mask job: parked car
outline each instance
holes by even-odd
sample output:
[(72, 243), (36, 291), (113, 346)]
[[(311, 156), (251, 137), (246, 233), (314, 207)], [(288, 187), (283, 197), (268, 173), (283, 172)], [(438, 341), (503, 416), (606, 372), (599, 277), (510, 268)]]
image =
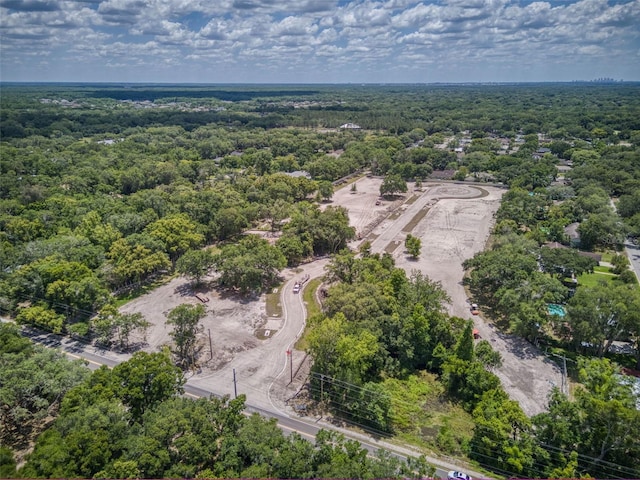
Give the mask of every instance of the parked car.
[(469, 475), (462, 472), (454, 471), (449, 471), (447, 475), (447, 479), (450, 480), (472, 480), (472, 479)]

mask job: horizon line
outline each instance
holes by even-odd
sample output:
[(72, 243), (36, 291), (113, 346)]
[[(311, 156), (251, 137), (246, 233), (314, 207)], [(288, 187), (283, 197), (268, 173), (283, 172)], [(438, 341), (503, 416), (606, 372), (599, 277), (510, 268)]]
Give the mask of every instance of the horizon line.
[(320, 86), (417, 86), (440, 85), (521, 85), (544, 84), (598, 84), (603, 85), (640, 83), (640, 80), (619, 80), (607, 78), (587, 80), (556, 80), (534, 81), (476, 81), (454, 82), (331, 82), (212, 82), (160, 82), (128, 81), (28, 81), (0, 80), (0, 85), (117, 85), (122, 85), (185, 86), (271, 86), (282, 85), (305, 86), (309, 85)]

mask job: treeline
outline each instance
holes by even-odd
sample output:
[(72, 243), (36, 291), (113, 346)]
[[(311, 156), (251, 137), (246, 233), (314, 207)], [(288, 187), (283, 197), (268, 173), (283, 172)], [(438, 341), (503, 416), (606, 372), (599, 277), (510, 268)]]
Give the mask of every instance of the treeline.
[[(217, 89), (207, 98), (204, 88), (181, 96), (181, 89), (137, 93), (154, 108), (99, 96), (101, 89), (89, 87), (3, 87), (0, 114), (0, 310), (23, 323), (98, 339), (102, 344), (127, 347), (131, 331), (145, 328), (145, 318), (119, 314), (113, 296), (170, 272), (185, 273), (197, 283), (214, 270), (220, 286), (249, 295), (277, 284), (279, 271), (316, 255), (333, 254), (324, 315), (310, 320), (309, 349), (315, 359), (310, 394), (340, 417), (383, 434), (411, 434), (424, 426), (437, 446), (455, 454), (464, 453), (504, 474), (535, 477), (592, 475), (639, 477), (631, 460), (638, 457), (633, 393), (614, 382), (616, 370), (604, 360), (581, 364), (584, 388), (571, 400), (555, 392), (549, 413), (529, 420), (507, 396), (491, 371), (501, 360), (486, 341), (474, 343), (470, 324), (444, 314), (442, 289), (418, 273), (407, 276), (385, 255), (339, 253), (354, 236), (345, 209), (317, 206), (332, 197), (332, 181), (362, 169), (397, 180), (424, 179), (435, 170), (454, 170), (456, 179), (495, 180), (511, 186), (498, 213), (493, 247), (468, 262), (470, 288), (480, 303), (505, 327), (533, 341), (561, 342), (568, 349), (603, 357), (611, 339), (639, 338), (634, 278), (619, 255), (613, 257), (616, 279), (607, 286), (575, 287), (568, 279), (594, 268), (593, 262), (569, 249), (552, 248), (544, 242), (571, 243), (564, 227), (577, 222), (583, 249), (618, 248), (626, 234), (640, 236), (638, 85), (608, 85), (318, 87), (313, 95), (295, 88)], [(34, 399), (37, 415), (61, 411), (60, 421), (39, 441), (26, 475), (99, 476), (295, 476), (397, 476), (404, 466), (380, 467), (344, 460), (344, 471), (323, 458), (363, 452), (330, 434), (319, 451), (294, 441), (305, 462), (277, 457), (288, 443), (256, 420), (229, 429), (232, 442), (189, 421), (219, 414), (240, 418), (235, 402), (192, 403), (173, 398), (179, 387), (153, 405), (137, 405), (140, 396), (134, 388), (125, 399), (113, 391), (114, 381), (124, 382), (124, 366), (120, 374), (92, 374), (97, 398), (89, 392), (60, 405), (64, 391)], [(471, 418), (477, 427), (434, 426), (429, 402), (448, 403), (459, 417)], [(258, 458), (248, 439), (262, 428), (273, 443), (259, 448), (274, 455)], [(2, 408), (29, 425), (31, 403)], [(548, 314), (547, 303), (567, 303), (564, 321)], [(240, 102), (222, 102), (218, 96), (228, 90), (246, 97)], [(558, 184), (558, 158), (573, 167)], [(279, 238), (273, 244), (246, 231), (264, 231)], [(333, 130), (348, 121), (359, 124), (364, 130)], [(450, 150), (471, 137), (460, 158)], [(175, 433), (177, 442), (162, 436), (161, 429)], [(506, 155), (498, 138), (510, 141)], [(308, 171), (312, 179), (288, 173)], [(174, 418), (166, 429), (162, 415)]]
[[(37, 121), (37, 128), (51, 132), (61, 128), (64, 133), (95, 133), (120, 132), (123, 125), (149, 125), (153, 123), (166, 126), (180, 124), (190, 129), (206, 123), (228, 124), (234, 122), (244, 125), (266, 128), (276, 128), (284, 126), (335, 128), (344, 123), (353, 122), (367, 129), (382, 129), (399, 135), (421, 127), (430, 134), (448, 131), (456, 133), (466, 130), (512, 135), (521, 131), (526, 134), (544, 132), (555, 138), (593, 138), (601, 135), (612, 141), (635, 139), (640, 126), (637, 114), (639, 85), (630, 83), (617, 85), (574, 85), (552, 84), (459, 86), (320, 86), (292, 88), (245, 86), (232, 89), (227, 87), (161, 88), (99, 88), (95, 86), (39, 86), (3, 85), (3, 108), (0, 118), (2, 137), (20, 137), (34, 133), (32, 124)], [(74, 98), (93, 106), (107, 99), (114, 103), (113, 99), (162, 103), (186, 102), (190, 105), (216, 105), (228, 108), (231, 102), (235, 102), (231, 112), (206, 112), (138, 111), (133, 114), (118, 112), (104, 113), (99, 123), (93, 118), (84, 126), (76, 116), (85, 115), (68, 108), (62, 116), (46, 115), (35, 117), (26, 110), (20, 113), (14, 106), (24, 107), (25, 93), (34, 102), (42, 98)]]
[[(321, 431), (313, 444), (294, 433), (286, 437), (273, 419), (267, 420), (256, 414), (244, 415), (244, 395), (232, 400), (228, 398), (190, 399), (180, 397), (185, 379), (181, 371), (173, 365), (168, 352), (148, 354), (141, 352), (110, 370), (104, 367), (90, 374), (84, 367), (66, 360), (61, 354), (33, 345), (11, 325), (0, 324), (0, 433), (0, 475), (7, 478), (172, 478), (176, 477), (231, 478), (422, 478), (435, 472), (422, 458), (401, 461), (383, 451), (372, 457), (358, 443), (333, 432)], [(48, 427), (38, 438), (33, 451), (18, 469), (9, 448), (25, 448), (33, 433), (40, 431)]]
[[(637, 476), (640, 472), (634, 459), (640, 454), (640, 442), (631, 432), (640, 425), (640, 414), (635, 407), (638, 397), (631, 384), (618, 382), (619, 369), (606, 360), (580, 361), (580, 379), (581, 383), (571, 400), (556, 388), (550, 398), (550, 412), (528, 418), (516, 401), (510, 399), (491, 370), (501, 365), (501, 357), (486, 341), (474, 341), (471, 323), (445, 314), (442, 307), (448, 299), (438, 284), (414, 271), (408, 279), (403, 270), (396, 268), (388, 255), (370, 255), (365, 245), (360, 256), (346, 252), (334, 256), (327, 270), (327, 280), (334, 284), (327, 290), (323, 314), (309, 320), (308, 348), (314, 360), (311, 374), (310, 391), (313, 397), (340, 418), (382, 434), (404, 435), (433, 425), (428, 403), (420, 403), (419, 384), (424, 386), (424, 373), (435, 375), (444, 387), (442, 394), (459, 403), (475, 422), (471, 432), (453, 433), (445, 426), (440, 428), (437, 441), (442, 448), (458, 449), (483, 466), (505, 475), (550, 478), (588, 476)], [(509, 261), (506, 251), (501, 251), (506, 260), (496, 268), (503, 271)], [(520, 273), (519, 283), (527, 285), (526, 270)], [(521, 263), (512, 266), (515, 277)], [(403, 401), (412, 395), (414, 403)], [(533, 285), (522, 290), (537, 290)]]
[[(612, 272), (607, 272), (606, 281), (583, 285), (580, 280), (582, 274), (592, 272), (599, 262), (573, 247), (563, 227), (575, 222), (579, 222), (580, 245), (584, 248), (618, 249), (625, 237), (625, 227), (613, 209), (609, 195), (614, 187), (610, 176), (590, 177), (589, 170), (598, 169), (596, 160), (579, 163), (579, 157), (589, 153), (578, 149), (571, 156), (580, 167), (571, 172), (572, 186), (552, 186), (535, 190), (511, 189), (503, 198), (490, 248), (464, 263), (469, 275), (465, 279), (475, 299), (503, 330), (515, 333), (539, 345), (561, 348), (560, 353), (573, 361), (568, 372), (582, 385), (570, 395), (555, 389), (550, 400), (549, 411), (533, 418), (527, 429), (535, 442), (530, 444), (533, 459), (531, 474), (570, 477), (588, 474), (601, 477), (638, 475), (637, 463), (640, 447), (637, 436), (629, 433), (640, 424), (637, 393), (633, 393), (632, 384), (621, 379), (619, 367), (604, 358), (615, 339), (633, 342), (636, 368), (640, 367), (640, 309), (640, 295), (635, 274), (629, 270), (626, 255), (614, 253), (611, 258)], [(509, 471), (492, 459), (491, 450), (479, 448), (470, 456)], [(483, 436), (494, 413), (492, 409), (477, 425), (475, 430)], [(621, 193), (634, 182), (637, 172), (631, 170), (623, 182), (618, 184)], [(615, 147), (597, 152), (598, 158), (611, 158), (617, 155)], [(564, 314), (548, 308), (550, 304), (563, 305)], [(555, 465), (554, 474), (541, 465)], [(599, 359), (589, 361), (577, 354)], [(615, 359), (624, 362), (624, 355)]]

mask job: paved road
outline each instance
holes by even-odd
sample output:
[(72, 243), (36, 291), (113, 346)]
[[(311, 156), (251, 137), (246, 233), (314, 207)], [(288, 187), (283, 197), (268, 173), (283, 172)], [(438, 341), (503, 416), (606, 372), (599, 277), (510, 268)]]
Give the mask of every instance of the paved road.
[(640, 282), (640, 246), (635, 244), (631, 240), (627, 239), (625, 242), (625, 250), (630, 262), (630, 268), (636, 275), (636, 276)]
[[(309, 441), (314, 441), (317, 433), (322, 429), (333, 429), (339, 431), (349, 438), (356, 440), (373, 455), (380, 449), (385, 449), (398, 458), (405, 459), (410, 456), (419, 456), (420, 452), (411, 449), (389, 444), (381, 440), (377, 440), (361, 434), (338, 428), (325, 422), (312, 419), (304, 419), (291, 417), (285, 413), (276, 411), (272, 408), (263, 408), (247, 401), (245, 411), (249, 413), (257, 413), (264, 417), (276, 419), (280, 428), (286, 433), (296, 432)], [(126, 360), (128, 356), (116, 354), (110, 351), (97, 349), (91, 345), (57, 335), (40, 331), (36, 329), (26, 327), (22, 330), (24, 335), (30, 338), (34, 341), (50, 348), (57, 348), (73, 358), (86, 360), (88, 367), (94, 370), (103, 365), (113, 367)], [(185, 394), (195, 398), (215, 396), (220, 396), (219, 389), (210, 389), (198, 385), (200, 379), (194, 377), (188, 380), (184, 387)], [(481, 478), (480, 474), (470, 471), (452, 463), (439, 459), (427, 457), (428, 461), (436, 467), (436, 477), (446, 478), (448, 470), (463, 470), (468, 472), (476, 478)], [(301, 295), (296, 295), (295, 299), (301, 299)], [(296, 303), (292, 299), (290, 307)], [(293, 282), (286, 287), (292, 288)], [(0, 321), (7, 321), (1, 317)], [(303, 309), (301, 300), (299, 302)]]
[[(626, 238), (624, 244), (626, 254), (630, 262), (630, 268), (635, 274), (638, 280), (640, 281), (640, 246), (634, 243), (628, 238)], [(616, 203), (610, 198), (610, 204), (615, 213), (617, 212)]]
[[(267, 391), (247, 389), (249, 382), (241, 382), (237, 394), (247, 393), (246, 412), (259, 414), (268, 418), (275, 418), (280, 428), (286, 433), (296, 432), (308, 440), (314, 441), (317, 433), (322, 429), (331, 429), (339, 431), (347, 437), (357, 441), (373, 455), (379, 449), (384, 449), (401, 459), (421, 455), (418, 451), (387, 443), (356, 432), (339, 428), (320, 419), (292, 417), (277, 408), (270, 398), (270, 387)], [(282, 360), (271, 365), (264, 361), (264, 368), (274, 379), (287, 373), (287, 365), (286, 350), (291, 348), (302, 332), (306, 316), (302, 295), (293, 293), (293, 286), (296, 280), (308, 275), (312, 278), (321, 276), (328, 261), (322, 260), (303, 267), (302, 273), (286, 284), (282, 293), (284, 313), (293, 324), (277, 333), (282, 335), (278, 340), (283, 350)], [(130, 355), (120, 354), (107, 350), (99, 349), (89, 344), (24, 326), (22, 332), (34, 341), (51, 348), (58, 348), (72, 358), (85, 360), (90, 369), (95, 370), (102, 365), (113, 367), (128, 359)], [(221, 377), (190, 377), (184, 386), (185, 394), (195, 398), (226, 395), (233, 396), (233, 376), (227, 381)], [(441, 459), (427, 456), (427, 461), (436, 467), (436, 477), (446, 478), (448, 470), (462, 470), (479, 479), (482, 475)], [(231, 369), (231, 375), (233, 368), (228, 366), (227, 370)], [(0, 321), (7, 320), (0, 317)]]
[[(277, 329), (273, 329), (272, 338), (254, 348), (240, 352), (221, 368), (211, 373), (197, 375), (189, 380), (191, 384), (220, 395), (245, 394), (250, 405), (264, 410), (282, 414), (285, 405), (281, 390), (288, 383), (290, 372), (288, 351), (292, 351), (295, 343), (303, 332), (306, 319), (306, 313), (301, 294), (293, 294), (293, 286), (296, 280), (300, 280), (307, 275), (313, 278), (322, 275), (328, 260), (321, 260), (301, 267), (291, 279), (283, 285), (281, 292), (281, 304), (283, 309), (282, 322)], [(294, 352), (294, 362), (298, 362), (304, 356), (304, 352)], [(236, 382), (234, 387), (234, 370)]]

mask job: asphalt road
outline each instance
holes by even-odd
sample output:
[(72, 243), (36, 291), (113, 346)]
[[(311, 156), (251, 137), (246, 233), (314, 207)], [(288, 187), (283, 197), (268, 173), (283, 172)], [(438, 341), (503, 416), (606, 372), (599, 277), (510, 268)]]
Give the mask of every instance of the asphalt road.
[[(275, 418), (280, 428), (286, 433), (296, 432), (309, 441), (314, 441), (317, 433), (322, 429), (332, 429), (340, 431), (347, 437), (357, 441), (373, 455), (377, 450), (382, 449), (388, 450), (391, 454), (401, 459), (405, 459), (410, 456), (419, 457), (419, 452), (394, 445), (346, 430), (337, 428), (332, 425), (322, 422), (291, 417), (285, 413), (271, 407), (263, 408), (250, 402), (248, 397), (245, 410), (247, 414), (256, 413), (268, 418)], [(111, 368), (127, 359), (128, 355), (119, 355), (107, 350), (96, 349), (93, 345), (87, 344), (58, 335), (41, 331), (33, 328), (23, 327), (22, 331), (24, 335), (47, 347), (59, 349), (71, 358), (84, 360), (88, 368), (95, 370), (104, 364)], [(193, 378), (188, 379), (184, 387), (186, 395), (196, 398), (233, 394), (228, 392), (222, 393), (195, 383), (202, 379)], [(440, 459), (426, 457), (428, 462), (436, 467), (436, 477), (446, 478), (449, 470), (462, 470), (477, 478), (482, 478), (479, 474)], [(296, 312), (295, 304), (299, 303), (304, 315), (304, 306), (301, 299), (303, 296), (291, 293), (294, 297), (288, 303), (288, 308)], [(293, 280), (284, 287), (291, 290), (294, 284)], [(1, 317), (0, 321), (7, 321)]]
[(630, 262), (630, 269), (635, 272), (637, 278), (640, 282), (640, 246), (627, 239), (625, 242), (625, 250)]

